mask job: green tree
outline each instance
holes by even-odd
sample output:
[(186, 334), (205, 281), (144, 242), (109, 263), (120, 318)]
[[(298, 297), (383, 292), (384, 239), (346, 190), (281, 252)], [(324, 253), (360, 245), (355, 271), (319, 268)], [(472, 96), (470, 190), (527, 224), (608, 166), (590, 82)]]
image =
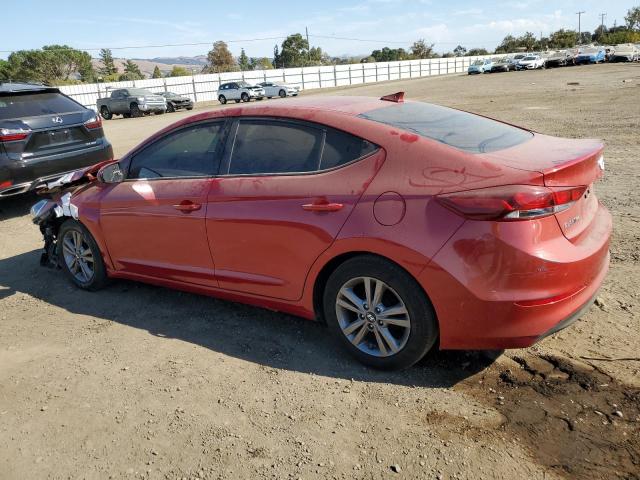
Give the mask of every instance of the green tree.
[(251, 70), (268, 70), (274, 68), (272, 62), (269, 58), (265, 57), (259, 58), (251, 58), (250, 61)]
[(371, 57), (375, 59), (376, 62), (381, 62), (396, 61), (405, 60), (409, 58), (409, 54), (405, 50), (401, 48), (395, 49), (391, 49), (388, 47), (384, 47), (379, 50), (375, 50), (371, 53)]
[(487, 49), (481, 48), (474, 48), (470, 50), (467, 53), (468, 56), (479, 56), (488, 55), (491, 53), (486, 50)]
[(583, 44), (587, 44), (591, 43), (591, 40), (592, 36), (591, 32), (585, 31), (586, 32), (581, 32), (579, 39), (579, 43)]
[(281, 66), (281, 63), (279, 49), (278, 45), (276, 44), (274, 47), (274, 51), (273, 64), (274, 68), (278, 69), (280, 64)]
[(139, 66), (133, 61), (129, 59), (128, 58), (125, 62), (124, 67), (124, 73), (129, 75), (131, 77), (135, 76), (140, 77), (135, 79), (141, 79), (145, 78), (144, 74), (141, 72)]
[(161, 78), (162, 76), (162, 74), (157, 64), (154, 68), (152, 75), (153, 80), (154, 79)]
[(424, 39), (419, 39), (413, 43), (410, 49), (411, 51), (411, 55), (416, 59), (422, 59), (431, 58), (435, 55), (433, 50), (434, 44), (427, 44)]
[(550, 34), (548, 42), (550, 48), (559, 49), (570, 48), (576, 45), (578, 34), (575, 30), (570, 30), (560, 29)]
[(278, 65), (283, 68), (302, 67), (309, 63), (309, 45), (307, 41), (299, 32), (288, 36), (282, 43), (279, 55), (278, 56)]
[(241, 53), (239, 57), (238, 58), (238, 65), (241, 71), (244, 71), (251, 70), (251, 67), (249, 58), (246, 54), (244, 49), (241, 49)]
[(101, 75), (106, 77), (117, 73), (119, 71), (115, 65), (114, 60), (112, 53), (110, 49), (101, 49), (99, 55), (102, 65), (102, 67), (98, 70)]
[(180, 66), (173, 66), (172, 70), (167, 74), (167, 77), (171, 77), (188, 76), (192, 75), (192, 72), (191, 72), (184, 67)]
[(12, 72), (10, 67), (10, 63), (7, 61), (0, 59), (0, 81), (7, 81), (12, 80)]
[(208, 64), (203, 70), (204, 73), (217, 73), (233, 71), (237, 70), (237, 64), (227, 45), (224, 41), (217, 41), (213, 44), (213, 48), (208, 52), (207, 56)]
[(91, 81), (94, 76), (90, 54), (64, 45), (48, 45), (39, 50), (24, 50), (11, 53), (3, 66), (3, 76), (14, 80), (52, 84), (68, 83), (73, 82), (78, 78), (83, 81)]
[(627, 14), (625, 18), (626, 23), (629, 30), (640, 30), (640, 6), (636, 6), (628, 10)]
[(453, 51), (453, 53), (457, 56), (465, 56), (467, 53), (467, 49), (464, 47), (460, 45), (458, 45)]

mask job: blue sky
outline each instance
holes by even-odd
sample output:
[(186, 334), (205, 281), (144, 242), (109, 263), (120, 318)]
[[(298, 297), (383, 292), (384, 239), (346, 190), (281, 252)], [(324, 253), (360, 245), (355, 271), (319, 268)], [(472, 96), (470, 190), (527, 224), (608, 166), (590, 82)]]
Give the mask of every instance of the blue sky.
[[(26, 1), (14, 3), (11, 9), (1, 9), (0, 50), (29, 49), (55, 43), (81, 48), (112, 48), (116, 57), (141, 58), (204, 54), (210, 48), (206, 45), (187, 45), (163, 48), (116, 49), (120, 47), (177, 44), (210, 43), (218, 39), (226, 40), (236, 56), (243, 47), (249, 56), (271, 56), (275, 43), (281, 43), (283, 36), (309, 28), (311, 43), (336, 56), (344, 54), (366, 54), (384, 46), (407, 48), (415, 39), (422, 38), (435, 45), (438, 52), (451, 50), (458, 44), (470, 47), (494, 48), (507, 33), (517, 35), (528, 31), (545, 34), (562, 27), (577, 29), (577, 11), (587, 11), (582, 17), (582, 29), (592, 31), (600, 22), (599, 13), (607, 12), (606, 25), (622, 24), (627, 10), (640, 0), (581, 0), (577, 1), (499, 0), (480, 2), (457, 0), (383, 0), (261, 1), (247, 0), (228, 2), (202, 0), (175, 2), (112, 0), (108, 2)], [(361, 39), (365, 41), (331, 39), (321, 36)], [(5, 58), (9, 53), (0, 53), (0, 57)]]

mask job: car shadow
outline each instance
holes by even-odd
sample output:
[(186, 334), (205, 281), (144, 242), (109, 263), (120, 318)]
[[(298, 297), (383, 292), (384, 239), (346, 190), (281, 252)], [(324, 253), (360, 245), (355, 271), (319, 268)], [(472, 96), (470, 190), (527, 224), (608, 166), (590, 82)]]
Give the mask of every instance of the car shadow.
[(33, 192), (29, 193), (6, 197), (7, 198), (0, 198), (0, 221), (8, 220), (14, 218), (23, 216), (29, 213), (31, 206), (41, 199)]
[(34, 250), (23, 254), (0, 260), (0, 300), (18, 293), (26, 294), (72, 313), (115, 322), (146, 331), (155, 336), (181, 340), (227, 355), (270, 367), (337, 378), (427, 387), (449, 387), (485, 369), (499, 356), (500, 352), (435, 352), (428, 355), (413, 368), (399, 372), (384, 372), (365, 367), (355, 361), (334, 341), (325, 325), (276, 312), (202, 296), (126, 281), (115, 281), (99, 292), (87, 292), (74, 287), (61, 271), (38, 266), (40, 251)]

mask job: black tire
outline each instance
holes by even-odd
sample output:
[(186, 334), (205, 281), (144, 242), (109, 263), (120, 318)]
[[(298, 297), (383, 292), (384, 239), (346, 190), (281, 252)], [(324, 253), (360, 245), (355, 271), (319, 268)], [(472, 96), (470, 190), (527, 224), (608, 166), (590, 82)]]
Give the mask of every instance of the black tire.
[(241, 102), (242, 101), (238, 99), (234, 101), (236, 102), (235, 103), (237, 104)]
[(220, 95), (218, 98), (219, 102), (224, 105), (225, 104), (227, 103), (227, 100), (225, 96), (224, 95)]
[(250, 99), (249, 95), (245, 92), (244, 91), (241, 95), (241, 100), (245, 103), (250, 101)]
[[(85, 290), (94, 291), (103, 287), (108, 283), (108, 279), (105, 266), (98, 246), (91, 234), (81, 223), (73, 219), (68, 219), (62, 225), (58, 233), (57, 252), (60, 265), (62, 269), (75, 285), (80, 288)], [(91, 252), (93, 260), (93, 275), (88, 281), (81, 281), (70, 269), (65, 260), (63, 245), (67, 236), (72, 232), (79, 233)]]
[(167, 110), (166, 108), (167, 113), (172, 113), (176, 110), (173, 104), (172, 103), (168, 103), (167, 106)]
[(272, 99), (272, 97), (270, 96), (268, 96), (267, 99)]
[[(328, 278), (323, 294), (323, 310), (328, 326), (340, 344), (363, 364), (380, 369), (402, 369), (410, 367), (420, 360), (436, 343), (438, 336), (437, 320), (432, 305), (422, 289), (412, 276), (399, 266), (383, 258), (371, 255), (361, 255), (345, 261)], [(384, 282), (405, 305), (410, 321), (410, 328), (407, 340), (397, 353), (386, 356), (377, 356), (365, 352), (355, 346), (342, 330), (338, 317), (336, 304), (340, 290), (347, 283), (361, 277), (368, 277)], [(373, 306), (368, 306), (369, 313), (373, 313)], [(363, 339), (359, 344), (366, 343)]]
[(162, 115), (166, 113), (166, 110), (159, 110), (154, 112), (156, 113), (154, 114), (158, 115)]
[(129, 113), (123, 113), (123, 118), (131, 118), (131, 114)]
[(281, 98), (285, 98), (287, 95), (286, 91), (283, 89), (282, 88), (279, 92), (280, 99)]
[(142, 112), (139, 108), (138, 104), (136, 103), (132, 103), (130, 106), (130, 111), (131, 117), (136, 118), (140, 117), (142, 116)]
[(192, 106), (190, 107), (186, 107), (186, 110), (190, 111), (193, 110), (194, 107)]
[(111, 112), (107, 106), (102, 106), (100, 110), (100, 113), (103, 119), (107, 120), (111, 120), (113, 116), (112, 112)]

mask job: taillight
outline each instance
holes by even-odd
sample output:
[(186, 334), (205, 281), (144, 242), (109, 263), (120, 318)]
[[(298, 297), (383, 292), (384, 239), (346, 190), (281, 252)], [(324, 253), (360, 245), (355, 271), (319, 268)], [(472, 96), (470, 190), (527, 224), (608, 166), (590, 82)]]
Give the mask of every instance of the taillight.
[(438, 202), (457, 213), (467, 218), (475, 220), (499, 220), (503, 221), (516, 220), (522, 220), (545, 217), (567, 209), (583, 195), (587, 187), (583, 186), (571, 187), (550, 187), (526, 185), (508, 185), (503, 186), (439, 195), (435, 197)]
[(4, 181), (0, 182), (0, 190), (10, 187), (13, 185), (13, 181), (9, 180)]
[(0, 142), (7, 142), (11, 141), (24, 140), (32, 131), (28, 129), (18, 128), (0, 128)]
[(102, 126), (102, 122), (100, 116), (96, 115), (84, 122), (85, 127), (88, 129), (96, 129), (101, 127)]

